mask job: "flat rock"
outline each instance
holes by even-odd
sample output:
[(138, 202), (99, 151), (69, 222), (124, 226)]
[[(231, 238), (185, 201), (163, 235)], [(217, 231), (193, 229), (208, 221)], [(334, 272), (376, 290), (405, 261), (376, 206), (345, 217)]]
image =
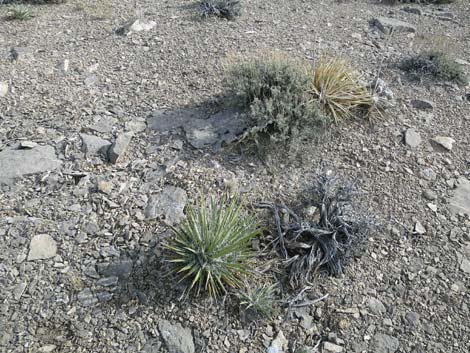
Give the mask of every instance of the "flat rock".
[(29, 261), (45, 259), (50, 258), (55, 256), (57, 252), (57, 246), (55, 240), (50, 236), (46, 234), (38, 234), (33, 237), (30, 243), (30, 247), (28, 256), (27, 260)]
[(378, 333), (373, 337), (372, 342), (372, 352), (377, 353), (393, 353), (397, 351), (399, 347), (399, 340), (396, 338), (385, 334), (379, 333)]
[(133, 136), (133, 132), (127, 132), (129, 133), (124, 133), (119, 135), (111, 146), (108, 151), (108, 158), (111, 163), (115, 164), (120, 162), (127, 149), (128, 146)]
[(426, 189), (423, 193), (423, 197), (426, 199), (430, 201), (432, 201), (436, 200), (438, 196), (437, 193), (432, 190), (428, 189)]
[(145, 119), (141, 118), (137, 118), (137, 119), (132, 120), (125, 123), (125, 126), (126, 130), (134, 132), (140, 132), (144, 131), (147, 127), (147, 125)]
[(192, 333), (190, 329), (184, 327), (179, 323), (173, 324), (166, 320), (162, 320), (158, 323), (158, 327), (161, 335), (169, 352), (170, 353), (195, 353), (195, 348)]
[(4, 97), (8, 94), (9, 90), (9, 86), (8, 82), (4, 81), (0, 81), (0, 97)]
[(194, 110), (184, 109), (174, 111), (157, 111), (147, 118), (147, 125), (150, 130), (161, 132), (169, 132), (183, 129), (186, 135), (188, 141), (194, 148), (201, 148), (211, 146), (219, 146), (223, 144), (232, 142), (242, 135), (246, 129), (248, 124), (248, 119), (233, 109), (224, 110), (211, 115), (203, 111), (195, 109)]
[(129, 278), (132, 273), (133, 269), (133, 261), (127, 258), (123, 258), (114, 262), (109, 263), (102, 263), (96, 264), (96, 270), (98, 274), (104, 277), (116, 277), (121, 280), (125, 280)]
[(82, 151), (88, 155), (92, 155), (101, 154), (106, 155), (108, 150), (111, 145), (111, 142), (100, 137), (92, 135), (86, 134), (79, 134), (82, 141)]
[(418, 15), (422, 15), (422, 10), (418, 8), (414, 7), (403, 7), (405, 8), (401, 8), (401, 12), (402, 11), (409, 13)]
[(423, 99), (412, 99), (410, 103), (413, 108), (420, 110), (432, 110), (434, 109), (434, 105), (431, 101)]
[(455, 140), (449, 137), (443, 136), (437, 136), (433, 138), (432, 141), (449, 151), (451, 151), (455, 142)]
[(470, 215), (470, 181), (467, 179), (462, 177), (458, 179), (457, 189), (455, 189), (454, 194), (448, 201), (448, 206), (450, 211), (454, 214), (458, 214), (460, 213)]
[(330, 352), (339, 353), (343, 352), (343, 347), (330, 342), (324, 342), (323, 347), (323, 351), (326, 352)]
[(406, 145), (410, 146), (411, 148), (415, 148), (421, 144), (422, 140), (420, 135), (415, 129), (411, 128), (410, 128), (406, 130), (405, 135), (405, 141)]
[(88, 128), (90, 129), (97, 132), (104, 133), (108, 133), (112, 131), (114, 127), (117, 123), (117, 119), (111, 116), (104, 116), (95, 121), (95, 123), (91, 126)]
[(161, 192), (151, 197), (150, 198), (145, 209), (145, 215), (146, 219), (156, 219), (162, 216), (167, 224), (172, 225), (176, 223), (184, 217), (184, 210), (187, 200), (187, 195), (184, 189), (170, 185), (167, 185)]
[(156, 26), (156, 22), (154, 21), (149, 21), (138, 19), (134, 19), (125, 23), (114, 32), (119, 35), (124, 35), (128, 36), (132, 34), (133, 33), (144, 31), (148, 31), (152, 29)]
[(389, 34), (393, 32), (405, 32), (412, 33), (416, 32), (416, 27), (406, 22), (397, 19), (385, 17), (378, 17), (372, 20), (372, 24), (384, 33)]
[(47, 146), (37, 146), (31, 149), (20, 149), (8, 148), (0, 151), (0, 180), (7, 180), (33, 174), (41, 173), (46, 171), (58, 169), (62, 163), (56, 156), (55, 149), (51, 146), (45, 145)]
[(28, 48), (24, 47), (12, 47), (10, 51), (11, 59), (14, 61), (19, 62), (32, 60), (34, 57), (32, 50)]

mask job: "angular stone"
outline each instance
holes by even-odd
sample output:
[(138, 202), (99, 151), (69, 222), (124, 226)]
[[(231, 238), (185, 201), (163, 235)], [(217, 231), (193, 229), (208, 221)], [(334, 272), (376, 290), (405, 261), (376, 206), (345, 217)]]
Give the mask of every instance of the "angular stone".
[(285, 337), (282, 331), (280, 330), (277, 335), (276, 337), (271, 343), (267, 350), (267, 353), (282, 353), (287, 351), (288, 347), (288, 341)]
[(116, 34), (129, 36), (133, 33), (144, 31), (148, 31), (152, 29), (156, 26), (156, 22), (154, 21), (149, 21), (138, 19), (134, 19), (132, 20), (127, 22), (117, 29), (115, 30)]
[(0, 81), (0, 97), (4, 97), (8, 94), (9, 90), (9, 86), (8, 82), (4, 81)]
[(367, 305), (371, 312), (377, 315), (378, 315), (382, 314), (386, 312), (386, 308), (385, 307), (381, 301), (375, 298), (369, 298)]
[(406, 130), (405, 135), (405, 143), (412, 148), (415, 148), (420, 145), (422, 140), (421, 139), (420, 134), (414, 129), (410, 128)]
[(50, 170), (54, 170), (60, 167), (62, 162), (56, 158), (55, 149), (51, 146), (38, 146), (32, 149), (17, 149), (7, 148), (0, 152), (0, 180), (7, 180), (33, 174), (41, 173)]
[(160, 193), (150, 198), (146, 207), (145, 212), (146, 219), (154, 219), (163, 216), (166, 223), (172, 225), (176, 223), (185, 216), (183, 212), (187, 201), (187, 196), (186, 191), (176, 186), (167, 185)]
[(460, 214), (458, 213), (466, 214), (470, 216), (470, 181), (467, 179), (462, 177), (458, 179), (458, 184), (456, 190), (455, 188), (454, 195), (448, 200), (449, 210), (454, 214)]
[(111, 145), (111, 142), (100, 137), (92, 135), (86, 134), (79, 134), (82, 141), (82, 151), (88, 155), (92, 155), (101, 154), (106, 155), (108, 150)]
[(127, 148), (130, 143), (133, 136), (133, 133), (127, 132), (129, 133), (124, 133), (119, 135), (109, 149), (108, 154), (108, 158), (111, 163), (115, 164), (120, 162), (127, 149)]
[(427, 189), (423, 192), (423, 197), (428, 200), (431, 201), (432, 201), (436, 200), (438, 196), (437, 195), (433, 190)]
[(384, 17), (376, 17), (372, 22), (378, 29), (387, 34), (394, 32), (409, 32), (413, 33), (416, 32), (416, 27), (406, 22), (392, 18)]
[(57, 252), (57, 246), (55, 240), (50, 236), (46, 234), (38, 234), (33, 237), (30, 243), (30, 248), (27, 260), (30, 261), (50, 258), (55, 256)]
[(441, 136), (437, 136), (432, 139), (433, 143), (434, 142), (446, 149), (446, 150), (451, 151), (455, 142), (455, 140), (449, 137)]
[(432, 102), (428, 100), (422, 99), (412, 99), (410, 103), (415, 109), (422, 110), (430, 110), (434, 109), (434, 106)]
[(77, 298), (83, 306), (91, 306), (97, 303), (98, 303), (98, 299), (96, 297), (92, 292), (90, 288), (86, 288), (77, 294)]
[(377, 353), (393, 353), (397, 351), (399, 347), (399, 340), (396, 338), (385, 334), (379, 333), (378, 333), (373, 337), (372, 342), (372, 352)]
[(147, 127), (146, 121), (144, 119), (140, 118), (136, 119), (126, 122), (125, 125), (126, 130), (134, 132), (140, 132), (144, 131)]
[(414, 7), (405, 7), (401, 9), (401, 10), (405, 12), (414, 14), (418, 15), (422, 15), (422, 10), (418, 8)]
[(415, 234), (419, 234), (420, 235), (426, 234), (426, 230), (424, 226), (419, 222), (416, 222), (414, 229)]
[(173, 324), (166, 320), (161, 320), (158, 325), (159, 330), (169, 352), (170, 353), (195, 353), (195, 348), (192, 333), (190, 329), (182, 327), (180, 323)]

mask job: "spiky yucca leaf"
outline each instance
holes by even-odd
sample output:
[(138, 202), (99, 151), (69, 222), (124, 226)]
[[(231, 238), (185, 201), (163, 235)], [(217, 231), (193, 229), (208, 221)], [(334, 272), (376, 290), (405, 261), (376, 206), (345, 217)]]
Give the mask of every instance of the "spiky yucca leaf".
[(277, 286), (275, 283), (274, 285), (268, 286), (264, 285), (253, 288), (249, 288), (244, 291), (240, 291), (237, 295), (240, 301), (240, 303), (244, 308), (246, 310), (254, 310), (258, 314), (266, 318), (272, 318), (277, 311), (276, 304), (275, 293)]
[(26, 20), (31, 18), (32, 16), (31, 10), (27, 7), (23, 5), (15, 5), (9, 12), (9, 19), (14, 20)]
[(189, 209), (186, 220), (178, 228), (174, 228), (175, 237), (172, 243), (165, 247), (172, 252), (170, 260), (175, 266), (174, 272), (180, 277), (180, 281), (188, 280), (189, 282), (186, 293), (196, 289), (198, 295), (203, 288), (211, 296), (215, 296), (226, 290), (225, 286), (237, 288), (240, 284), (241, 276), (248, 273), (247, 261), (250, 256), (250, 241), (260, 232), (254, 219), (242, 213), (243, 204), (238, 197), (229, 202), (224, 198), (218, 201), (212, 198), (208, 204), (203, 199), (199, 203), (196, 210)]
[(314, 68), (310, 91), (314, 99), (318, 101), (323, 107), (326, 112), (330, 114), (335, 121), (345, 117), (350, 117), (355, 110), (359, 108), (366, 108), (370, 110), (377, 104), (372, 94), (365, 85), (361, 83), (359, 74), (351, 68), (351, 67), (345, 60), (334, 58), (332, 59), (323, 59), (317, 62)]

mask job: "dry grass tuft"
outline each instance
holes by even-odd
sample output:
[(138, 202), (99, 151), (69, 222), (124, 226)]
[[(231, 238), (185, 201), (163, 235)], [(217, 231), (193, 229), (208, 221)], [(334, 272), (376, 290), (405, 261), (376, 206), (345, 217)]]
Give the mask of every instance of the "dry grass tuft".
[(345, 60), (339, 59), (323, 59), (317, 62), (313, 70), (313, 76), (309, 93), (311, 94), (314, 100), (318, 101), (327, 113), (337, 122), (341, 119), (350, 117), (359, 110), (365, 110), (369, 112), (376, 108), (376, 101), (372, 93), (361, 81), (360, 75), (355, 71), (351, 67)]

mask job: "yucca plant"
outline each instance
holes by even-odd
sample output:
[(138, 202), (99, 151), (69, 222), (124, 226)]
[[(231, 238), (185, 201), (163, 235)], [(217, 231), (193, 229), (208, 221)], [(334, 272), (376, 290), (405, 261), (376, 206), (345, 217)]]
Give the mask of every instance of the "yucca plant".
[(277, 311), (275, 294), (277, 286), (276, 284), (269, 286), (265, 285), (240, 291), (237, 294), (241, 304), (244, 308), (244, 310), (251, 310), (263, 317), (270, 319), (275, 315)]
[(225, 198), (217, 200), (213, 198), (208, 202), (203, 199), (198, 203), (196, 209), (188, 209), (187, 218), (178, 228), (174, 228), (175, 237), (171, 243), (165, 247), (171, 252), (169, 261), (175, 265), (174, 272), (180, 277), (180, 281), (188, 281), (185, 293), (190, 293), (194, 288), (198, 294), (203, 290), (214, 296), (226, 291), (226, 287), (239, 287), (243, 276), (249, 273), (249, 268), (247, 262), (251, 254), (250, 248), (251, 240), (260, 233), (257, 224), (253, 218), (244, 214), (242, 210), (243, 202), (237, 196), (230, 201)]
[(376, 102), (371, 91), (361, 82), (360, 76), (345, 60), (334, 58), (332, 59), (322, 59), (317, 62), (313, 70), (313, 78), (312, 78), (309, 92), (314, 100), (318, 101), (325, 111), (337, 122), (342, 118), (351, 117), (356, 110), (365, 108), (369, 111), (376, 107)]
[(14, 20), (26, 20), (31, 18), (32, 16), (31, 10), (27, 7), (23, 5), (15, 5), (9, 12), (9, 19)]

